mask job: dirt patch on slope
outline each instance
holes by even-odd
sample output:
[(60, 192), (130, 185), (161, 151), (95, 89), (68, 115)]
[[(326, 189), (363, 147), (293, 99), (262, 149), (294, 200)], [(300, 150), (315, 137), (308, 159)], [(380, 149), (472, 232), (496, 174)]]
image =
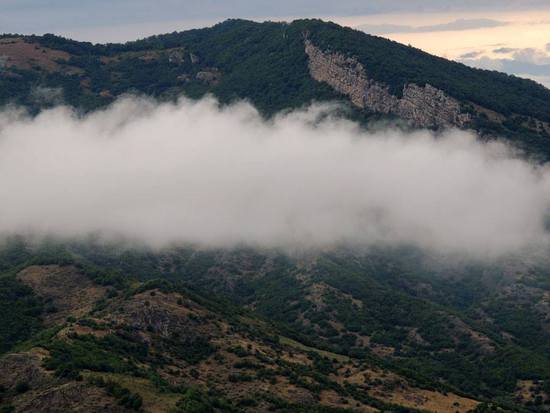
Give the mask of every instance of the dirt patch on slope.
[(77, 318), (84, 315), (90, 311), (95, 303), (105, 295), (106, 289), (93, 283), (91, 280), (74, 267), (70, 266), (63, 267), (55, 265), (50, 265), (46, 266), (31, 266), (21, 271), (17, 276), (20, 281), (32, 288), (35, 293), (53, 304), (55, 311), (48, 313), (45, 317), (46, 324), (54, 324), (65, 320), (67, 316), (71, 315)]
[(38, 68), (51, 72), (65, 71), (71, 73), (78, 73), (83, 71), (79, 68), (66, 66), (59, 63), (70, 59), (70, 54), (63, 51), (46, 48), (34, 43), (29, 43), (20, 38), (6, 38), (0, 40), (0, 56), (2, 64), (5, 68), (15, 67), (19, 69), (29, 70)]
[(18, 353), (12, 353), (7, 355), (0, 359), (0, 386), (10, 391), (14, 389), (18, 383), (27, 383), (32, 388), (43, 387), (49, 385), (53, 380), (51, 374), (42, 368), (42, 361), (46, 355), (40, 353), (40, 349), (34, 349), (28, 352)]
[(22, 396), (15, 402), (16, 412), (34, 413), (57, 412), (73, 412), (100, 413), (104, 412), (117, 413), (128, 413), (136, 411), (121, 407), (113, 397), (107, 395), (104, 390), (82, 382), (70, 382), (55, 387), (36, 392), (30, 392)]

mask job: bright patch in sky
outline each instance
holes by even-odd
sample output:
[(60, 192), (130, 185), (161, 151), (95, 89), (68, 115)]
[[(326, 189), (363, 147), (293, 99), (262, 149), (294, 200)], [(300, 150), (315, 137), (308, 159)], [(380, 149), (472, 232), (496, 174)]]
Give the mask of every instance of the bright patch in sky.
[(532, 79), (550, 87), (550, 9), (546, 10), (495, 12), (497, 11), (408, 14), (392, 14), (350, 17), (335, 19), (338, 23), (344, 24), (406, 44), (410, 44), (433, 54), (462, 62), (471, 66), (501, 71)]

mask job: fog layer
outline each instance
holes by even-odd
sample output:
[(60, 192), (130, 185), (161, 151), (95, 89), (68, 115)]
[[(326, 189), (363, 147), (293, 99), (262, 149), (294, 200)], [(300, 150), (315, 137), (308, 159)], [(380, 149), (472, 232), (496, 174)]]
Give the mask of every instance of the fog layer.
[(286, 114), (266, 123), (250, 105), (240, 104), (221, 109), (212, 99), (161, 104), (127, 97), (107, 109), (82, 117), (63, 107), (45, 111), (33, 119), (12, 109), (0, 113), (0, 234), (26, 233), (76, 236), (97, 233), (112, 237), (122, 236), (158, 246), (179, 242), (224, 248), (242, 244), (265, 247), (314, 248), (339, 245), (410, 244), (438, 252), (493, 257), (547, 244), (545, 221), (550, 201), (550, 172), (514, 157), (503, 144), (482, 144), (467, 132), (451, 131), (437, 138), (427, 131), (406, 134), (393, 129), (373, 132), (361, 131), (355, 124), (326, 115), (331, 109), (322, 105)]

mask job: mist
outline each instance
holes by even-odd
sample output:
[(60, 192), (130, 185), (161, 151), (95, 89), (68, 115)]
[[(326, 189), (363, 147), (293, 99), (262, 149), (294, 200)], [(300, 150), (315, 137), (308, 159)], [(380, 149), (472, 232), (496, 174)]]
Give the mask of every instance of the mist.
[(550, 170), (521, 159), (502, 143), (481, 143), (471, 133), (453, 130), (438, 135), (425, 131), (407, 133), (388, 126), (367, 132), (354, 123), (337, 117), (331, 105), (316, 105), (265, 120), (246, 102), (221, 108), (213, 98), (160, 104), (146, 99), (130, 97), (120, 99), (109, 108), (83, 116), (66, 107), (57, 107), (32, 117), (14, 108), (0, 112), (0, 235), (25, 234), (71, 237), (99, 234), (104, 237), (132, 239), (158, 248), (180, 242), (209, 247), (249, 246), (267, 248), (329, 248), (338, 246), (411, 245), (440, 253), (492, 258), (548, 246), (546, 222), (550, 200)]

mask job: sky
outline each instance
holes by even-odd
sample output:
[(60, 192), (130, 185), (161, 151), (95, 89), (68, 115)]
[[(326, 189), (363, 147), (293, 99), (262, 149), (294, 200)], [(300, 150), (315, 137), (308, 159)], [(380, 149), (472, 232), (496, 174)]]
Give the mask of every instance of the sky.
[(434, 54), (479, 68), (501, 71), (532, 79), (550, 88), (550, 7), (531, 10), (497, 10), (442, 12), (422, 14), (407, 13), (364, 16), (355, 16), (337, 19), (340, 23), (352, 26), (369, 33), (383, 36), (402, 43), (409, 44)]
[(228, 18), (245, 18), (257, 20), (290, 20), (301, 17), (319, 17), (418, 47), (431, 53), (478, 67), (502, 71), (536, 80), (550, 88), (550, 5), (548, 0), (435, 0), (313, 0), (182, 0), (91, 0), (84, 2), (69, 0), (0, 0), (0, 32), (41, 34), (51, 32), (80, 40), (96, 42), (114, 42), (131, 40), (155, 34), (207, 26)]

